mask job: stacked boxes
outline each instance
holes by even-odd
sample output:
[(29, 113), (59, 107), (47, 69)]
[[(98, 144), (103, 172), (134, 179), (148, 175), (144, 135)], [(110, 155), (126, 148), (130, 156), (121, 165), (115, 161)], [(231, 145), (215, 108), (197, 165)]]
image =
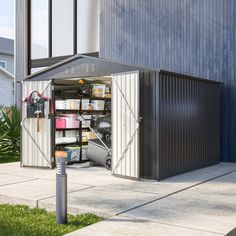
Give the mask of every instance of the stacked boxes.
[(56, 109), (63, 110), (79, 110), (80, 108), (80, 104), (81, 100), (77, 99), (66, 99), (64, 100), (56, 100), (55, 105), (56, 103)]

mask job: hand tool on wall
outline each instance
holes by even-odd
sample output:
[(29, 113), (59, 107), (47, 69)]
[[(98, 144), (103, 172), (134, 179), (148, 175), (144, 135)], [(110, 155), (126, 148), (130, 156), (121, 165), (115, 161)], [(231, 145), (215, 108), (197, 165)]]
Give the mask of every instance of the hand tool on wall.
[(40, 120), (39, 122), (40, 114), (43, 112), (39, 110), (36, 110), (35, 113), (37, 116), (37, 132), (41, 131), (40, 130), (40, 122), (39, 124)]

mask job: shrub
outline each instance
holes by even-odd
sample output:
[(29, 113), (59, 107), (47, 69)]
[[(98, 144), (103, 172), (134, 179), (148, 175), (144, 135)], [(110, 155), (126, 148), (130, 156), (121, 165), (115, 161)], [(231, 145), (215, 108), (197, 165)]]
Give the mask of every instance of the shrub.
[(0, 155), (17, 156), (20, 154), (20, 113), (16, 107), (12, 105), (11, 110), (7, 111), (2, 107), (0, 107), (1, 118), (0, 119)]

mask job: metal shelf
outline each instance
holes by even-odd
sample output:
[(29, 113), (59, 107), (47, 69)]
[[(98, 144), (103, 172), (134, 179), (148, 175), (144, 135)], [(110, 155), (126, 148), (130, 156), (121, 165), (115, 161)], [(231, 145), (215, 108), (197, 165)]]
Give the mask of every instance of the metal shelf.
[(56, 144), (56, 146), (59, 146), (72, 145), (76, 145), (80, 146), (83, 145), (81, 146), (86, 145), (88, 144), (88, 141), (81, 142), (79, 141), (77, 142), (66, 143)]
[(56, 128), (56, 131), (66, 131), (75, 130), (79, 130), (82, 128)]
[(86, 112), (90, 113), (95, 112), (111, 112), (111, 110), (81, 110), (67, 109), (56, 109), (56, 112), (64, 112), (69, 113), (67, 112), (79, 113)]
[(79, 145), (79, 142), (72, 142), (70, 143), (64, 143), (56, 144), (54, 145), (59, 146), (72, 145), (76, 145), (74, 144)]

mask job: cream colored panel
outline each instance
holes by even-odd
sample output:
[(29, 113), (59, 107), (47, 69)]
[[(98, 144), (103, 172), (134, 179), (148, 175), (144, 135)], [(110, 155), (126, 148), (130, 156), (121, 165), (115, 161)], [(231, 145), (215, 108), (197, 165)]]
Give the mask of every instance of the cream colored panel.
[[(51, 153), (51, 121), (48, 117), (49, 111), (49, 102), (45, 102), (45, 118), (40, 118), (40, 132), (37, 132), (37, 119), (32, 118), (28, 119), (26, 117), (26, 105), (25, 101), (22, 105), (22, 120), (21, 124), (22, 134), (22, 166), (47, 167), (51, 167), (52, 160)], [(24, 82), (22, 86), (22, 99), (24, 99), (30, 95), (32, 91), (38, 91), (39, 93), (43, 93), (43, 96), (51, 97), (51, 81), (31, 81), (29, 82)]]
[(137, 178), (138, 180), (140, 174), (139, 167), (139, 72), (128, 72), (130, 73), (114, 74), (112, 77), (112, 170), (113, 174), (122, 176), (126, 177)]

